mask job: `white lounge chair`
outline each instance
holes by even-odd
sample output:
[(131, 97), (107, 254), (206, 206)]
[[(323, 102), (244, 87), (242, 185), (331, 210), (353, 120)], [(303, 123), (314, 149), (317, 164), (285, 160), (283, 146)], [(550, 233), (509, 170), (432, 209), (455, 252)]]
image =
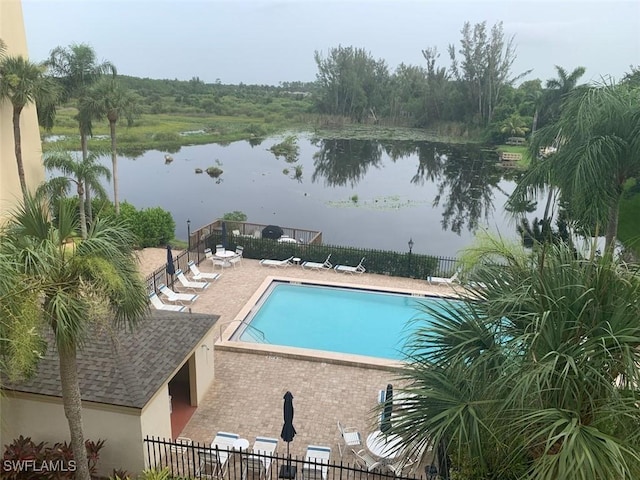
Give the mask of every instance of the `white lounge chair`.
[(180, 312), (185, 311), (186, 307), (178, 305), (171, 305), (163, 303), (154, 291), (149, 296), (149, 298), (153, 307), (159, 310), (171, 311)]
[(181, 305), (190, 304), (194, 302), (199, 296), (197, 294), (183, 293), (179, 293), (175, 292), (164, 284), (161, 284), (158, 288), (161, 294), (165, 296), (166, 300), (172, 303), (177, 303)]
[(341, 265), (337, 265), (333, 268), (336, 272), (349, 273), (351, 274), (356, 273), (360, 274), (365, 272), (366, 270), (364, 266), (363, 265), (365, 258), (363, 257), (358, 265), (354, 267), (355, 266)]
[(252, 450), (253, 454), (246, 457), (246, 461), (243, 465), (242, 478), (249, 480), (264, 479), (268, 477), (272, 458), (278, 447), (278, 439), (269, 437), (256, 437)]
[(188, 261), (188, 265), (192, 274), (193, 280), (197, 280), (208, 279), (214, 281), (220, 277), (220, 273), (204, 273), (200, 271), (198, 266), (196, 265), (194, 261)]
[(219, 457), (219, 453), (212, 449), (199, 449), (197, 451), (199, 460), (198, 467), (195, 472), (196, 478), (217, 479), (223, 478), (225, 473), (226, 465), (222, 463)]
[[(337, 426), (345, 446), (345, 452), (347, 447), (353, 447), (362, 445), (360, 433), (355, 428), (351, 427), (343, 427), (340, 421), (338, 421)], [(338, 443), (340, 455), (342, 457), (344, 453), (343, 451), (342, 444)]]
[(277, 267), (287, 267), (291, 265), (292, 265), (292, 261), (294, 257), (295, 256), (292, 256), (284, 260), (279, 260), (263, 259), (260, 261), (260, 265), (262, 266)]
[(303, 262), (301, 266), (304, 268), (321, 270), (322, 269), (330, 269), (334, 266), (329, 262), (331, 255), (332, 254), (329, 254), (324, 263), (307, 261)]
[(241, 476), (242, 480), (265, 480), (267, 473), (265, 464), (260, 456), (251, 454), (253, 455), (243, 455), (241, 458)]
[(328, 464), (330, 459), (331, 447), (313, 445), (309, 445), (306, 452), (305, 459), (302, 470), (302, 476), (304, 480), (319, 480), (321, 475), (322, 480), (327, 480), (328, 474)]
[(181, 455), (187, 452), (193, 444), (192, 438), (184, 437), (178, 437), (173, 441), (173, 445), (171, 445), (170, 450), (175, 453)]
[(257, 436), (252, 449), (253, 454), (261, 461), (264, 466), (264, 477), (268, 477), (272, 459), (277, 449), (278, 441), (276, 438), (266, 437), (261, 437)]
[(451, 277), (435, 277), (429, 276), (427, 279), (429, 284), (449, 284), (460, 283), (459, 278), (458, 278), (461, 271), (460, 269), (456, 269), (456, 270)]
[(175, 273), (179, 281), (183, 288), (193, 291), (206, 289), (209, 285), (209, 282), (201, 282), (189, 281), (186, 277), (181, 269), (178, 269)]
[(227, 463), (229, 456), (229, 451), (234, 448), (234, 442), (240, 438), (238, 434), (226, 432), (217, 432), (211, 444), (211, 448), (218, 448), (218, 455), (220, 463), (221, 470), (226, 470)]

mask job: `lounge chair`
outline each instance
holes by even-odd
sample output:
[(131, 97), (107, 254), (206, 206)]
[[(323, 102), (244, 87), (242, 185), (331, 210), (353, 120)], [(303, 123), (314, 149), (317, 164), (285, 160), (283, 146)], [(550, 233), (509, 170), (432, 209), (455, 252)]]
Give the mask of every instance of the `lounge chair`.
[(242, 480), (264, 480), (267, 474), (265, 465), (262, 458), (256, 455), (247, 455), (241, 457), (241, 476)]
[(460, 269), (456, 269), (456, 270), (451, 277), (435, 277), (429, 276), (427, 279), (429, 284), (449, 284), (460, 283), (459, 278), (458, 278), (461, 271)]
[(328, 476), (328, 464), (330, 459), (331, 447), (313, 445), (309, 445), (306, 452), (305, 459), (302, 470), (302, 476), (303, 480), (327, 480)]
[[(345, 447), (353, 447), (362, 445), (360, 433), (355, 428), (351, 427), (343, 427), (340, 421), (338, 421), (337, 424), (340, 434), (344, 443)], [(342, 458), (343, 454), (342, 444), (338, 443), (340, 455)]]
[(354, 267), (353, 266), (343, 265), (337, 265), (333, 268), (336, 272), (349, 273), (351, 274), (356, 273), (360, 274), (365, 272), (366, 270), (364, 266), (363, 265), (365, 258), (363, 257), (358, 265)]
[(279, 260), (263, 259), (260, 261), (260, 265), (262, 266), (277, 267), (287, 267), (291, 265), (292, 265), (292, 261), (294, 257), (295, 256), (292, 256), (288, 258), (283, 260)]
[(194, 261), (188, 261), (188, 265), (192, 274), (193, 280), (197, 280), (208, 279), (214, 281), (220, 277), (220, 273), (204, 273), (200, 271), (198, 266), (196, 265)]
[(159, 290), (166, 298), (168, 302), (177, 303), (181, 305), (185, 305), (185, 303), (192, 304), (199, 296), (196, 294), (191, 294), (179, 293), (175, 292), (164, 284), (159, 285)]
[(210, 284), (207, 282), (201, 282), (189, 281), (186, 277), (181, 269), (178, 269), (175, 273), (179, 281), (183, 288), (193, 291), (206, 289)]
[(334, 266), (329, 262), (331, 255), (332, 254), (329, 254), (324, 263), (307, 261), (303, 262), (301, 266), (304, 268), (321, 270), (322, 269), (330, 269)]
[(254, 454), (258, 455), (263, 462), (265, 466), (265, 473), (268, 475), (272, 460), (272, 458), (275, 453), (277, 449), (278, 444), (278, 440), (276, 438), (266, 437), (256, 437), (252, 450)]
[(240, 438), (238, 434), (226, 432), (217, 432), (211, 444), (211, 449), (218, 449), (218, 456), (220, 465), (220, 469), (223, 476), (226, 469), (230, 450), (234, 449), (234, 442)]
[(226, 469), (226, 462), (223, 464), (220, 459), (220, 452), (213, 449), (199, 449), (197, 451), (199, 460), (198, 467), (195, 472), (196, 478), (217, 479), (221, 478), (224, 476)]
[(160, 310), (180, 312), (185, 311), (186, 307), (178, 305), (171, 305), (163, 303), (154, 291), (149, 296), (151, 303), (156, 309)]
[(185, 437), (177, 437), (173, 442), (170, 448), (171, 451), (177, 454), (181, 455), (187, 452), (193, 444), (192, 439)]

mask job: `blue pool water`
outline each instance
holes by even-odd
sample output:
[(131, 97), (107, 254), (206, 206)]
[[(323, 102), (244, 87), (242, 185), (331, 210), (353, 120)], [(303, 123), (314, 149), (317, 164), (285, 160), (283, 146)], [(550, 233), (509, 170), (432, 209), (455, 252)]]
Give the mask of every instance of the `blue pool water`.
[(417, 326), (410, 320), (427, 315), (418, 310), (421, 302), (436, 306), (447, 301), (433, 297), (415, 297), (408, 295), (354, 289), (282, 283), (269, 288), (250, 317), (244, 321), (249, 324), (239, 336), (239, 340), (250, 342), (264, 342), (272, 344), (369, 356), (397, 360), (403, 359), (403, 347), (408, 337)]

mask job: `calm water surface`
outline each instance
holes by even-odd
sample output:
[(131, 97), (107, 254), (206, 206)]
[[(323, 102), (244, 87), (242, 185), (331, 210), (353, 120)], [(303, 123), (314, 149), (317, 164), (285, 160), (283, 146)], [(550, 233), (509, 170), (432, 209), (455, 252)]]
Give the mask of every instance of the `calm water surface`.
[[(171, 212), (176, 223), (177, 238), (186, 238), (187, 219), (191, 220), (192, 230), (234, 210), (245, 212), (251, 222), (322, 231), (325, 243), (405, 251), (410, 237), (414, 242), (414, 252), (451, 256), (472, 243), (475, 230), (485, 228), (507, 237), (516, 237), (514, 223), (503, 210), (504, 203), (514, 187), (513, 172), (496, 167), (497, 155), (474, 145), (455, 145), (424, 142), (315, 139), (310, 136), (298, 136), (299, 158), (294, 164), (277, 157), (267, 149), (281, 141), (283, 137), (268, 138), (258, 145), (243, 141), (225, 145), (215, 144), (185, 147), (173, 155), (174, 161), (166, 165), (164, 158), (166, 152), (150, 151), (135, 159), (119, 158), (120, 197), (139, 208), (159, 206)], [(205, 169), (217, 165), (224, 171), (218, 182), (205, 174), (195, 174), (195, 168)], [(302, 177), (294, 178), (295, 165), (302, 168)], [(110, 158), (104, 158), (105, 165), (110, 166)]]

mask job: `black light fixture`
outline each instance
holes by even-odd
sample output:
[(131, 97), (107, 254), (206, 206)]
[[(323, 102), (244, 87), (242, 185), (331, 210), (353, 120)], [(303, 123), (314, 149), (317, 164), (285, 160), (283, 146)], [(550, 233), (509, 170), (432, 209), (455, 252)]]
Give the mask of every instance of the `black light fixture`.
[(414, 242), (411, 237), (410, 240), (408, 242), (409, 249), (409, 253), (413, 252), (412, 251), (412, 249), (414, 245)]

